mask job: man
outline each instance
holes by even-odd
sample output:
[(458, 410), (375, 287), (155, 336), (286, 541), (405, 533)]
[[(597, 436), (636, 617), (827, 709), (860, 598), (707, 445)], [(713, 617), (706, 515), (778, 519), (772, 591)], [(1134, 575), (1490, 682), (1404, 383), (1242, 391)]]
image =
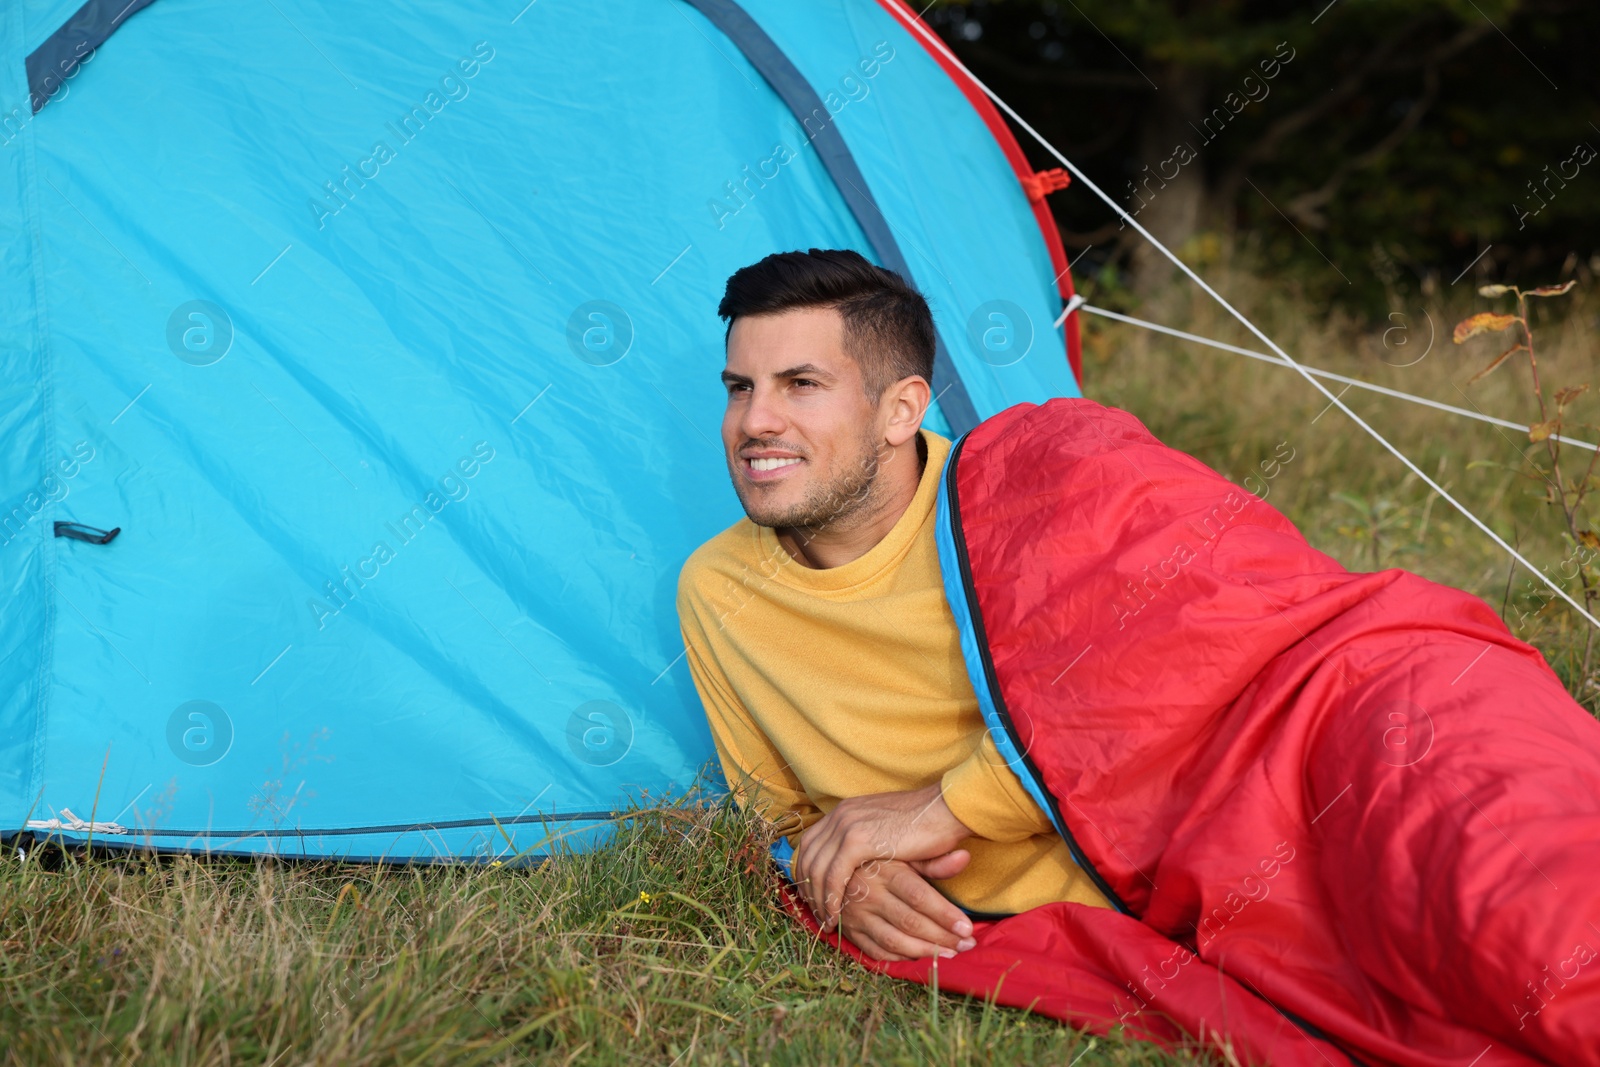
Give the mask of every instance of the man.
[[(931, 393), (934, 334), (926, 301), (901, 279), (849, 250), (775, 254), (732, 275), (718, 313), (729, 322), (724, 382), (729, 396), (721, 432), (733, 485), (748, 516), (692, 554), (680, 577), (679, 608), (690, 665), (726, 774), (740, 798), (792, 826), (797, 884), (817, 911), (871, 956), (888, 960), (951, 954), (972, 944), (968, 918), (924, 880), (975, 914), (1012, 913), (1055, 900), (1107, 905), (989, 739), (961, 658), (957, 629), (943, 593), (932, 518), (938, 479), (951, 442), (920, 427)], [(832, 862), (846, 836), (865, 841), (878, 861), (865, 868)], [(885, 824), (911, 864), (881, 853)]]
[(696, 550), (680, 575), (679, 609), (689, 661), (731, 786), (742, 801), (787, 824), (794, 882), (817, 921), (902, 977), (937, 983), (1106, 1031), (1115, 1027), (1173, 1045), (1206, 1034), (1246, 1062), (1315, 1065), (1339, 1056), (1419, 1067), (1472, 1062), (1600, 1064), (1600, 723), (1575, 703), (1537, 650), (1515, 639), (1482, 600), (1400, 570), (1355, 574), (1310, 546), (1281, 513), (1153, 437), (1130, 415), (1080, 399), (1017, 405), (983, 422), (956, 447), (918, 426), (929, 401), (932, 320), (915, 290), (849, 252), (774, 255), (732, 276), (719, 312), (728, 320), (724, 446), (746, 519)]

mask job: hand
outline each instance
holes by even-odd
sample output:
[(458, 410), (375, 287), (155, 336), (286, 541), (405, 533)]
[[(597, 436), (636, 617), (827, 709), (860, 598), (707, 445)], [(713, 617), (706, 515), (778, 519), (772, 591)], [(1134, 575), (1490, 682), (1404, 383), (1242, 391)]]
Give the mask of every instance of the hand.
[(966, 867), (971, 855), (962, 849), (933, 860), (911, 863), (872, 860), (854, 872), (847, 885), (838, 931), (871, 958), (888, 962), (932, 957), (947, 958), (973, 947), (972, 925), (962, 911), (944, 897), (924, 878), (949, 878)]
[(836, 926), (845, 888), (855, 869), (869, 860), (899, 860), (909, 863), (944, 856), (972, 835), (970, 830), (956, 818), (945, 803), (938, 782), (920, 790), (862, 796), (841, 801), (832, 812), (805, 830), (792, 864), (794, 882), (826, 932)]

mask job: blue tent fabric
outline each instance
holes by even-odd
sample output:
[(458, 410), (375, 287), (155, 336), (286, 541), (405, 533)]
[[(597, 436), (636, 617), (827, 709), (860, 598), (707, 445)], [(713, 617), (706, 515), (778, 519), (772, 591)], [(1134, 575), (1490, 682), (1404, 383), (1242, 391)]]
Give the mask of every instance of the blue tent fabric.
[[(904, 276), (912, 275), (887, 222), (871, 195), (870, 184), (861, 173), (833, 122), (827, 105), (771, 39), (745, 11), (730, 0), (688, 0), (734, 42), (788, 106), (866, 236), (880, 264)], [(936, 329), (932, 387), (951, 431), (958, 435), (971, 429), (978, 420), (960, 375), (955, 372), (941, 331)], [(873, 58), (868, 69), (880, 63)]]
[[(674, 608), (676, 574), (687, 553), (740, 516), (720, 448), (722, 326), (714, 310), (727, 274), (776, 250), (848, 246), (883, 261), (795, 115), (731, 38), (685, 0), (627, 7), (562, 2), (350, 5), (164, 0), (130, 14), (33, 110), (27, 63), (84, 5), (25, 0), (0, 9), (0, 589), (0, 831), (75, 816), (128, 828), (95, 841), (175, 850), (403, 860), (484, 860), (600, 841), (619, 805), (688, 788), (713, 752), (682, 654)], [(930, 56), (874, 1), (740, 4), (823, 101), (912, 277), (930, 299), (952, 366), (980, 419), (1018, 402), (1077, 395), (1058, 329), (1055, 273), (1025, 195), (991, 133)], [(969, 322), (999, 301), (1015, 308), (1020, 344), (1001, 358), (974, 346)], [(57, 521), (122, 532), (107, 545), (53, 536)]]

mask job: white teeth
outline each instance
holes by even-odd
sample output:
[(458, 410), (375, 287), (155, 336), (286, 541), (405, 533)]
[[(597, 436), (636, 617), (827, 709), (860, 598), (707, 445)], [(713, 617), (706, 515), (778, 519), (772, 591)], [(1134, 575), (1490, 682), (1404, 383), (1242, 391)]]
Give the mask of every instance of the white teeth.
[(788, 457), (786, 458), (756, 458), (749, 461), (751, 468), (756, 471), (769, 471), (801, 462), (798, 457)]

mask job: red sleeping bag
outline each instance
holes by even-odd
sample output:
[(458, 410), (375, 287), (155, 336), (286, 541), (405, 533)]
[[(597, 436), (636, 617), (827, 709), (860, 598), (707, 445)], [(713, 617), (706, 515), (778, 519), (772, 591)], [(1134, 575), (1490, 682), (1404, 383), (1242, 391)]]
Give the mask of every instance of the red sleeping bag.
[(1160, 444), (1132, 415), (1081, 399), (1014, 407), (976, 427), (951, 453), (941, 496), (941, 552), (951, 607), (967, 638), (969, 669), (995, 736), (1118, 910), (1060, 902), (979, 927), (976, 948), (948, 960), (873, 965), (890, 974), (1035, 1010), (1102, 1034), (1116, 1027), (1166, 1045), (1201, 1040), (1251, 1064), (1600, 1065), (1600, 724), (1575, 703), (1536, 650), (1513, 637), (1482, 600), (1400, 570), (1354, 574), (1308, 544), (1282, 514), (1189, 456)]

